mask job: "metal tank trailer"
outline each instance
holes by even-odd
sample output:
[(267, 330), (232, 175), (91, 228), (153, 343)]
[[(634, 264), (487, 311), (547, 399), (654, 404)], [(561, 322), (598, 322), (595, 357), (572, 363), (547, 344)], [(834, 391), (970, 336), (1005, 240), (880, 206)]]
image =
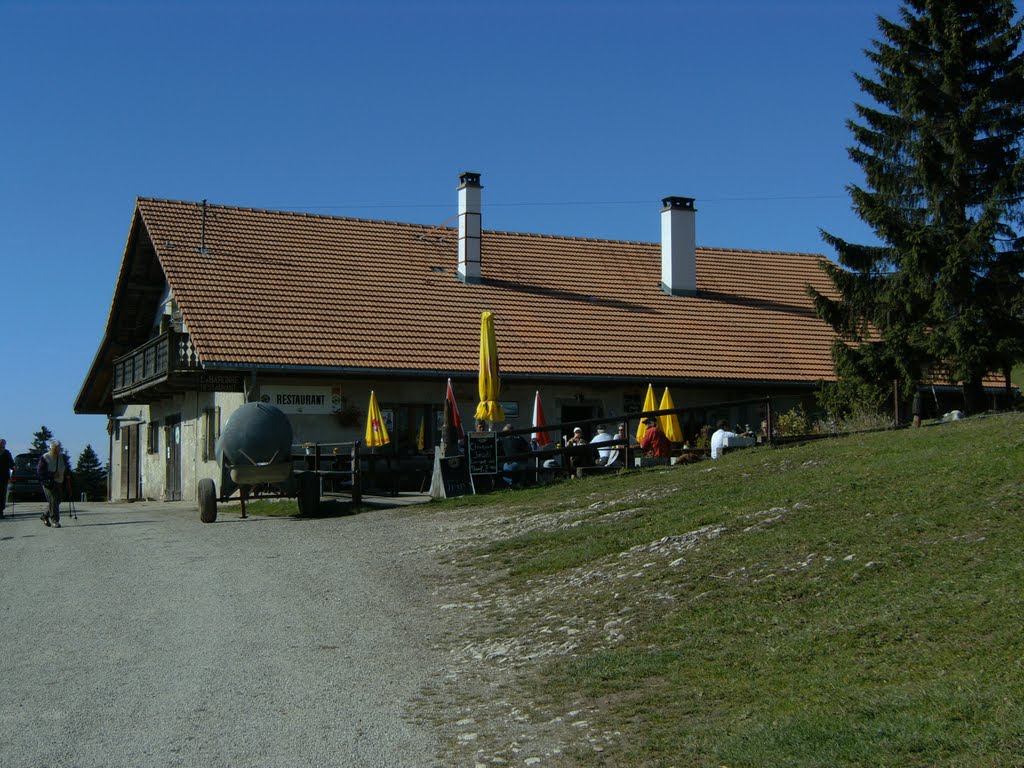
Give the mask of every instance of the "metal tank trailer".
[[(245, 501), (254, 485), (280, 485), (282, 493), (288, 492), (292, 485), (292, 471), (291, 450), (293, 433), (289, 418), (275, 406), (259, 402), (250, 402), (244, 404), (232, 414), (216, 442), (215, 453), (221, 472), (219, 501), (226, 501), (236, 490), (240, 490), (241, 502), (241, 517), (246, 518)], [(198, 484), (198, 504), (202, 523), (213, 523), (217, 517), (217, 490), (213, 478), (202, 478)]]

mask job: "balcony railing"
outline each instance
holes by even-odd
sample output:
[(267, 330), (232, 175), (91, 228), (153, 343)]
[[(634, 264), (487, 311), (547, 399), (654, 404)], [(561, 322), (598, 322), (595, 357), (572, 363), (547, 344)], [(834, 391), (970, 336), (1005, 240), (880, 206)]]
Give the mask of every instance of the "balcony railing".
[(171, 375), (178, 372), (194, 372), (200, 369), (199, 358), (188, 334), (169, 330), (114, 361), (113, 393), (115, 397), (129, 393), (166, 380)]

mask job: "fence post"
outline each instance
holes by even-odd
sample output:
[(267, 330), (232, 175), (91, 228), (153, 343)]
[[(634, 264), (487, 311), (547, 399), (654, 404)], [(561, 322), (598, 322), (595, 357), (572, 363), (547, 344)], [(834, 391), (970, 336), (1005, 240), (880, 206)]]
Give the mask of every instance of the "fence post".
[(630, 438), (632, 434), (630, 419), (628, 414), (624, 414), (624, 422), (626, 427), (625, 432), (626, 443), (622, 448), (623, 453), (624, 465), (627, 470), (634, 468), (635, 463), (633, 450)]
[(351, 452), (352, 490), (352, 502), (357, 506), (361, 504), (361, 472), (360, 449), (360, 441), (355, 441)]
[(900, 415), (900, 394), (899, 379), (895, 377), (893, 385), (893, 403), (894, 427), (899, 427), (901, 422)]

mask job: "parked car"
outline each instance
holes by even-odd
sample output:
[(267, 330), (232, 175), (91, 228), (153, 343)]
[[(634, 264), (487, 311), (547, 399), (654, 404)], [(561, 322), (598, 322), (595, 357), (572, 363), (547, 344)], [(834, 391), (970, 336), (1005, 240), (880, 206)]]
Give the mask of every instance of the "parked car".
[(15, 455), (15, 467), (9, 482), (9, 499), (14, 502), (25, 500), (45, 500), (41, 485), (36, 474), (36, 468), (41, 454), (36, 453), (23, 453)]

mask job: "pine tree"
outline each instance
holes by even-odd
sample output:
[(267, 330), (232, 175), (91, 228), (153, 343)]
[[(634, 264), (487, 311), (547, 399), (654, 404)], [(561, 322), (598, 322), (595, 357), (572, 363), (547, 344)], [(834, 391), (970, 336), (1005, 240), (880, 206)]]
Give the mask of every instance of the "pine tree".
[(30, 452), (42, 454), (47, 452), (49, 448), (49, 443), (55, 435), (43, 424), (40, 429), (33, 434), (34, 439), (30, 448)]
[(107, 495), (106, 481), (107, 473), (91, 445), (87, 444), (79, 456), (74, 473), (75, 493), (86, 492), (88, 500), (105, 500)]
[(875, 80), (857, 75), (857, 81), (874, 105), (855, 105), (861, 122), (848, 121), (855, 143), (848, 154), (864, 171), (865, 185), (848, 187), (856, 212), (877, 234), (882, 246), (855, 245), (823, 231), (824, 239), (836, 249), (841, 266), (825, 266), (839, 296), (835, 300), (812, 290), (818, 314), (836, 329), (841, 339), (834, 347), (837, 375), (888, 388), (895, 377), (908, 388), (943, 371), (950, 381), (963, 384), (967, 410), (982, 408), (982, 379), (991, 371), (1006, 370), (1024, 357), (1024, 308), (1021, 303), (1024, 242), (1018, 236), (1024, 176), (1021, 145), (1024, 140), (1024, 59), (1020, 54), (1023, 27), (1011, 0), (906, 0), (899, 10), (901, 24), (878, 18), (881, 36), (866, 53), (875, 68)]

